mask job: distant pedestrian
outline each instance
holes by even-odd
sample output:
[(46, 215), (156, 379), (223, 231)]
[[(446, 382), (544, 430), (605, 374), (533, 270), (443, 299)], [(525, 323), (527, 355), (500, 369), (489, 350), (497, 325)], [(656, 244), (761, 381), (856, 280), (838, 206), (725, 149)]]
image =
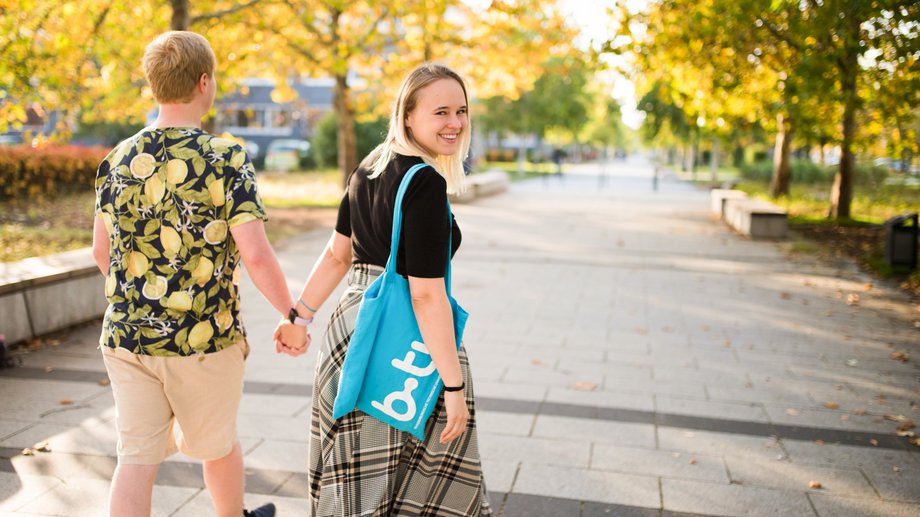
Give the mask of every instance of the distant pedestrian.
[[(465, 349), (456, 342), (451, 309), (445, 286), (445, 266), (461, 243), (461, 233), (448, 207), (447, 194), (460, 191), (464, 175), (462, 161), (467, 154), (471, 138), (466, 87), (458, 74), (443, 66), (428, 64), (419, 66), (405, 78), (396, 99), (385, 141), (367, 156), (351, 176), (341, 203), (335, 231), (302, 291), (299, 303), (311, 311), (320, 306), (347, 274), (347, 287), (334, 311), (318, 356), (313, 394), (308, 477), (311, 510), (309, 516), (324, 517), (415, 515), (440, 516), (492, 516), (483, 476), (477, 440), (472, 379)], [(408, 277), (413, 308), (424, 342), (444, 387), (425, 426), (424, 441), (355, 409), (337, 420), (332, 415), (340, 378), (364, 290), (382, 273), (389, 257), (397, 191), (408, 170), (420, 164), (426, 165), (412, 178), (402, 204), (403, 222), (396, 260), (396, 272)]]
[(562, 168), (563, 161), (568, 154), (562, 149), (557, 147), (553, 151), (552, 156), (552, 160), (556, 167), (556, 173), (561, 179), (563, 176), (563, 166)]
[(245, 512), (243, 458), (236, 432), (237, 413), (242, 393), (244, 365), (249, 348), (240, 316), (239, 280), (241, 256), (254, 283), (276, 310), (290, 318), (278, 326), (290, 342), (301, 348), (310, 340), (305, 325), (294, 325), (293, 304), (282, 272), (264, 233), (265, 210), (256, 189), (253, 165), (240, 145), (202, 131), (201, 119), (211, 109), (216, 91), (214, 52), (205, 38), (192, 32), (178, 31), (163, 33), (147, 46), (143, 59), (144, 72), (160, 111), (155, 123), (117, 145), (97, 169), (93, 253), (105, 281), (105, 294), (109, 303), (102, 326), (100, 345), (115, 399), (118, 461), (110, 489), (109, 514), (113, 517), (150, 515), (153, 485), (161, 461), (178, 450), (203, 462), (204, 481), (219, 517), (271, 517), (276, 512), (271, 504)]

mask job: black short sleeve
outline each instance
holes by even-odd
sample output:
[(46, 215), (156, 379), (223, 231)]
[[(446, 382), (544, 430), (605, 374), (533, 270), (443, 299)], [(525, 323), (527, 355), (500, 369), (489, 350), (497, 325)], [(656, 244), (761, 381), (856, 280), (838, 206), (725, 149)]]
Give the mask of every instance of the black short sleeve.
[(448, 258), (451, 227), (451, 219), (448, 209), (445, 179), (428, 166), (418, 172), (412, 180), (407, 190), (403, 205), (403, 227), (401, 240), (404, 244), (406, 275), (425, 278), (444, 277)]
[(350, 211), (349, 196), (348, 190), (346, 189), (339, 206), (336, 224), (335, 227), (335, 231), (345, 236), (349, 237), (352, 235)]

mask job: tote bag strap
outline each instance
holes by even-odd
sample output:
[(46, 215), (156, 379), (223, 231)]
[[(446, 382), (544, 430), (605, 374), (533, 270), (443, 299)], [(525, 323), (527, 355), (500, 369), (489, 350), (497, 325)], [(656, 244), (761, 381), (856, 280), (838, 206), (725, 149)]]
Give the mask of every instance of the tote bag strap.
[[(396, 197), (391, 238), (391, 245), (390, 254), (386, 266), (386, 270), (395, 272), (396, 268), (396, 259), (402, 222), (402, 205), (405, 194), (412, 179), (417, 172), (423, 168), (430, 165), (423, 163), (412, 166), (401, 181)], [(446, 292), (450, 296), (451, 288), (451, 261), (452, 239), (452, 228), (449, 233), (448, 253), (445, 277)], [(449, 199), (447, 202), (448, 218), (452, 225)]]

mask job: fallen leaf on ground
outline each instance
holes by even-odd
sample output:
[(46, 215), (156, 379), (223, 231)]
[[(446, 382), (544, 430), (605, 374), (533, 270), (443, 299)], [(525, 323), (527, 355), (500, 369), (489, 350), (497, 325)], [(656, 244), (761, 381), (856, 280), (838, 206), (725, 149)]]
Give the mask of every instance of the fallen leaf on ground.
[(29, 448), (24, 448), (20, 453), (24, 456), (34, 456), (35, 452), (33, 449)]
[(842, 421), (846, 421), (849, 420), (849, 415), (847, 414), (841, 414), (840, 416), (840, 420)]
[(854, 359), (850, 359), (846, 361), (847, 366), (854, 367), (858, 365), (858, 360)]
[(110, 380), (106, 379), (102, 379), (98, 381), (98, 384), (101, 386), (107, 386), (110, 384)]
[(871, 283), (866, 283), (864, 286), (864, 290), (868, 292), (869, 290), (870, 292), (873, 287), (873, 284)]
[(71, 405), (75, 402), (73, 400), (69, 399), (63, 399), (59, 401), (60, 406), (61, 405)]
[(912, 429), (916, 427), (916, 424), (910, 419), (905, 419), (902, 423), (898, 428), (898, 430), (905, 430)]
[(54, 338), (45, 340), (45, 343), (50, 346), (59, 346), (62, 342), (58, 339), (52, 339)]
[(51, 452), (51, 450), (50, 445), (48, 441), (43, 441), (33, 446), (34, 451), (39, 452)]
[(50, 373), (54, 371), (54, 368), (49, 366), (48, 366), (43, 370), (47, 373)]
[(852, 293), (854, 294), (849, 294), (847, 297), (846, 303), (849, 305), (858, 305), (860, 301), (860, 297), (858, 294)]
[(818, 481), (812, 479), (809, 483), (809, 488), (814, 489), (819, 489), (823, 488), (822, 484)]
[(697, 461), (695, 457), (689, 460), (689, 464), (693, 465), (697, 464)]
[(893, 466), (893, 471), (896, 472), (900, 472), (901, 470), (902, 469), (898, 466)]
[(634, 327), (634, 331), (638, 334), (643, 335), (648, 334), (648, 330), (646, 327), (638, 326)]
[(920, 438), (913, 438), (909, 440), (910, 443), (916, 446), (920, 447)]
[(869, 443), (874, 446), (878, 446), (878, 440), (873, 438), (869, 440)]
[(816, 439), (814, 443), (818, 445), (824, 445), (825, 443), (825, 441), (820, 439)]
[(896, 422), (905, 422), (910, 420), (905, 416), (903, 415), (891, 415), (887, 414), (883, 416), (887, 420), (893, 421)]
[(595, 391), (598, 387), (597, 383), (581, 381), (583, 382), (578, 382), (573, 385), (574, 389), (580, 391)]
[(896, 435), (900, 437), (907, 437), (912, 438), (916, 435), (914, 431), (904, 430), (896, 430)]
[(853, 413), (858, 416), (862, 416), (865, 415), (867, 411), (865, 409), (861, 408), (854, 410)]
[(787, 292), (781, 292), (780, 294), (780, 298), (786, 300), (791, 299), (792, 296), (791, 293)]
[(833, 401), (827, 401), (824, 403), (824, 407), (828, 409), (839, 409), (839, 404)]
[(909, 354), (904, 351), (891, 352), (890, 357), (891, 359), (896, 360), (903, 362), (907, 362), (909, 359)]
[(792, 416), (797, 416), (800, 414), (800, 410), (791, 408), (789, 408), (785, 410), (786, 414)]

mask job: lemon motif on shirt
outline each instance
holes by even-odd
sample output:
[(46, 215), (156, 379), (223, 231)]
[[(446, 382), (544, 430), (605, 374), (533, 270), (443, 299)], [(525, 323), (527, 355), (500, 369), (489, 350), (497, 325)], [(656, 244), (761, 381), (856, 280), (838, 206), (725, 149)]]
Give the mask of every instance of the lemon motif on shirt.
[(219, 244), (225, 240), (227, 236), (228, 228), (227, 222), (223, 220), (216, 220), (207, 224), (203, 232), (206, 243), (214, 245)]
[(192, 277), (199, 286), (204, 286), (211, 277), (214, 271), (214, 263), (206, 257), (201, 257), (196, 267), (192, 273)]
[(142, 290), (143, 297), (153, 300), (158, 300), (166, 293), (168, 286), (166, 277), (161, 276), (155, 276), (153, 280), (146, 282)]
[(150, 206), (154, 206), (160, 202), (165, 194), (166, 188), (165, 184), (160, 178), (158, 174), (149, 178), (145, 183), (145, 191), (147, 204)]
[(149, 268), (149, 259), (142, 253), (137, 251), (133, 251), (127, 255), (127, 262), (126, 269), (129, 274), (135, 277), (140, 277), (144, 275)]
[(214, 329), (209, 320), (205, 320), (197, 323), (190, 331), (188, 337), (188, 343), (195, 351), (205, 351), (210, 345), (210, 341), (214, 334)]
[(223, 331), (229, 329), (233, 322), (233, 318), (230, 311), (221, 311), (216, 314), (214, 318), (219, 330)]
[(211, 182), (208, 186), (209, 191), (212, 203), (216, 206), (223, 206), (225, 203), (225, 198), (223, 182), (220, 180), (216, 180)]
[(114, 272), (110, 270), (110, 272), (106, 279), (105, 286), (105, 297), (113, 297), (117, 282)]
[(161, 226), (159, 238), (164, 251), (164, 255), (171, 258), (177, 255), (181, 247), (182, 243), (181, 237), (176, 230), (169, 226)]
[(154, 172), (156, 161), (154, 156), (148, 153), (141, 153), (134, 157), (130, 162), (129, 169), (134, 176), (140, 179), (144, 179), (150, 176)]
[(170, 294), (163, 303), (167, 308), (184, 312), (191, 310), (192, 304), (192, 297), (187, 293), (183, 291), (178, 291)]
[(187, 165), (183, 160), (177, 159), (172, 159), (167, 162), (166, 169), (167, 167), (166, 179), (168, 183), (175, 185), (181, 183), (186, 179), (188, 171)]

